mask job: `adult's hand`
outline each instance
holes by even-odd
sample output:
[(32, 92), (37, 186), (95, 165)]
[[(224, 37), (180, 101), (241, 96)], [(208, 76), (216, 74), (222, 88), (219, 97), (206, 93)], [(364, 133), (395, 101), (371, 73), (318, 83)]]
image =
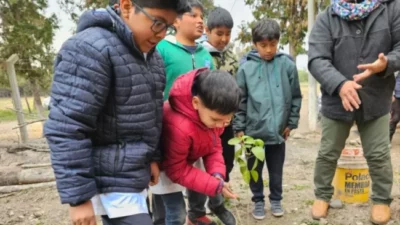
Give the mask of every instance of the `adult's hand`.
[(345, 82), (340, 90), (340, 98), (341, 96), (343, 106), (346, 111), (351, 111), (352, 113), (355, 109), (359, 109), (359, 107), (361, 103), (361, 101), (357, 92), (357, 90), (361, 89), (363, 87), (354, 81), (345, 81)]
[(366, 70), (365, 71), (359, 74), (353, 76), (355, 82), (359, 82), (375, 74), (377, 74), (386, 70), (388, 64), (388, 60), (386, 56), (382, 53), (380, 54), (379, 54), (378, 58), (375, 62), (368, 64), (363, 64), (358, 66), (358, 69), (362, 70)]

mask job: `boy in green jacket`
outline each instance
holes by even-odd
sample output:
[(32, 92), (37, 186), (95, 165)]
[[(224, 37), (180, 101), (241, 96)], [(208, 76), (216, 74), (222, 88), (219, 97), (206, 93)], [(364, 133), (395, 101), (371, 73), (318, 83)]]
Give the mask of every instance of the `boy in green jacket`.
[(175, 36), (169, 36), (163, 40), (157, 45), (157, 49), (163, 58), (166, 70), (166, 85), (164, 95), (164, 100), (167, 100), (169, 96), (169, 91), (177, 77), (190, 71), (199, 68), (206, 67), (210, 69), (214, 69), (212, 58), (208, 51), (201, 45), (197, 45), (195, 41), (196, 39), (200, 38), (204, 31), (203, 14), (203, 6), (196, 0), (192, 0), (188, 3), (192, 6), (192, 12), (179, 15), (174, 24), (176, 31)]
[[(283, 210), (281, 205), (282, 193), (282, 184), (283, 168), (285, 156), (285, 142), (289, 136), (291, 131), (298, 127), (299, 116), (302, 99), (298, 77), (297, 69), (295, 63), (285, 55), (277, 52), (280, 36), (280, 29), (279, 25), (276, 21), (269, 19), (258, 21), (252, 31), (252, 36), (257, 52), (251, 52), (247, 57), (247, 61), (241, 65), (236, 76), (238, 84), (241, 89), (243, 94), (241, 104), (233, 122), (233, 128), (237, 136), (242, 136), (245, 134), (254, 138), (262, 139), (266, 143), (265, 148), (266, 162), (269, 174), (269, 178), (271, 211), (274, 216), (283, 216)], [(255, 219), (264, 219), (265, 217), (262, 171), (265, 163), (258, 163), (256, 170), (260, 176), (257, 182), (251, 181), (250, 186), (253, 196), (252, 201), (256, 204), (252, 213)], [(253, 167), (255, 156), (248, 160), (249, 167)]]

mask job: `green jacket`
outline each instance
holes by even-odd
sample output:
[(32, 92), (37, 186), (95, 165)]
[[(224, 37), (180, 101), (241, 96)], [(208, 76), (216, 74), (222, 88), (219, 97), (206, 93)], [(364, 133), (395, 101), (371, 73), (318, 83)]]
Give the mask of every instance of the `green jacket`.
[(218, 50), (208, 42), (206, 41), (205, 40), (202, 44), (209, 52), (213, 58), (213, 62), (215, 66), (216, 69), (221, 70), (228, 72), (233, 75), (235, 75), (238, 69), (238, 61), (236, 56), (232, 51), (231, 47), (229, 47), (221, 51)]
[(206, 67), (210, 69), (214, 69), (212, 58), (208, 51), (201, 45), (198, 46), (194, 54), (191, 54), (183, 45), (176, 41), (175, 36), (169, 36), (160, 42), (157, 46), (157, 50), (161, 55), (164, 61), (166, 72), (166, 85), (164, 93), (164, 101), (168, 99), (170, 90), (176, 78), (192, 70), (199, 68)]
[(245, 134), (253, 137), (262, 139), (267, 145), (280, 144), (285, 141), (282, 135), (285, 128), (296, 129), (298, 125), (302, 98), (296, 65), (291, 59), (284, 54), (278, 53), (272, 61), (268, 62), (260, 58), (258, 53), (253, 52), (248, 55), (247, 61), (241, 65), (236, 76), (237, 83), (242, 90), (243, 94), (239, 109), (235, 116), (233, 123), (233, 127), (236, 132), (243, 130)]

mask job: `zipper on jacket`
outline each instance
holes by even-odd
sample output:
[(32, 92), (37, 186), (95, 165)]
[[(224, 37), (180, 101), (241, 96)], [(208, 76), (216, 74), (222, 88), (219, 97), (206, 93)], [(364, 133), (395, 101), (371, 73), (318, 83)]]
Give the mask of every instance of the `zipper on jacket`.
[(196, 69), (195, 58), (194, 54), (193, 53), (191, 54), (192, 58), (192, 62), (193, 70)]
[[(271, 80), (269, 75), (268, 66), (266, 68), (267, 72), (267, 76), (269, 89), (271, 98), (271, 104), (273, 117), (274, 125), (275, 125), (274, 128), (275, 132), (274, 132), (278, 142), (280, 142), (279, 139), (280, 139), (277, 133), (280, 131), (277, 132), (277, 125), (276, 121), (275, 117), (276, 119), (275, 106), (274, 101), (272, 95), (273, 97), (272, 86), (274, 85), (271, 85)], [(273, 77), (273, 74), (272, 75)]]
[[(117, 172), (118, 167), (118, 163), (120, 152), (120, 147), (119, 138), (118, 129), (117, 112), (116, 108), (117, 106), (117, 102), (114, 93), (114, 105), (113, 109), (115, 118), (115, 124), (114, 122), (116, 137), (116, 143), (117, 147), (114, 162), (114, 174), (118, 173)], [(116, 91), (116, 87), (115, 88), (115, 93)], [(116, 78), (114, 79), (116, 80)], [(116, 83), (116, 81), (114, 82)], [(116, 84), (114, 85), (116, 86)]]
[(200, 48), (197, 46), (196, 50), (193, 52), (190, 51), (186, 48), (180, 43), (177, 40), (176, 43), (174, 43), (170, 42), (174, 45), (177, 46), (187, 52), (191, 54), (192, 60), (192, 69), (194, 70), (196, 69), (195, 56), (194, 54), (198, 51), (199, 51)]
[[(157, 96), (157, 90), (156, 77), (152, 76), (153, 77), (152, 82), (149, 80), (147, 75), (145, 74), (144, 76), (149, 85), (151, 89), (151, 95), (154, 100), (155, 114), (155, 120), (156, 118), (155, 126), (157, 127), (158, 122), (162, 122), (163, 121), (158, 121), (158, 113)], [(152, 74), (151, 70), (148, 63), (148, 56), (147, 54), (145, 58), (144, 56), (144, 62), (147, 70), (151, 72), (149, 73)], [(154, 150), (156, 150), (155, 148)], [(160, 131), (161, 133), (161, 130)]]
[(117, 141), (117, 149), (114, 162), (114, 173), (115, 175), (118, 171), (117, 172), (118, 167), (118, 163), (120, 152), (120, 144), (118, 140)]

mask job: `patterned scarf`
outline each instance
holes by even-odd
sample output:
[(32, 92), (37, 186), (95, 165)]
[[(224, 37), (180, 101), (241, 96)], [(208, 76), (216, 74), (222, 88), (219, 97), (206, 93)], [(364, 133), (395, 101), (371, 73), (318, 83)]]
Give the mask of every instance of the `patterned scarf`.
[(335, 14), (339, 16), (343, 19), (348, 21), (352, 21), (361, 20), (369, 16), (369, 14), (379, 7), (380, 3), (380, 0), (366, 0), (360, 3), (350, 3), (345, 0), (334, 0), (334, 3), (332, 4), (332, 8)]

